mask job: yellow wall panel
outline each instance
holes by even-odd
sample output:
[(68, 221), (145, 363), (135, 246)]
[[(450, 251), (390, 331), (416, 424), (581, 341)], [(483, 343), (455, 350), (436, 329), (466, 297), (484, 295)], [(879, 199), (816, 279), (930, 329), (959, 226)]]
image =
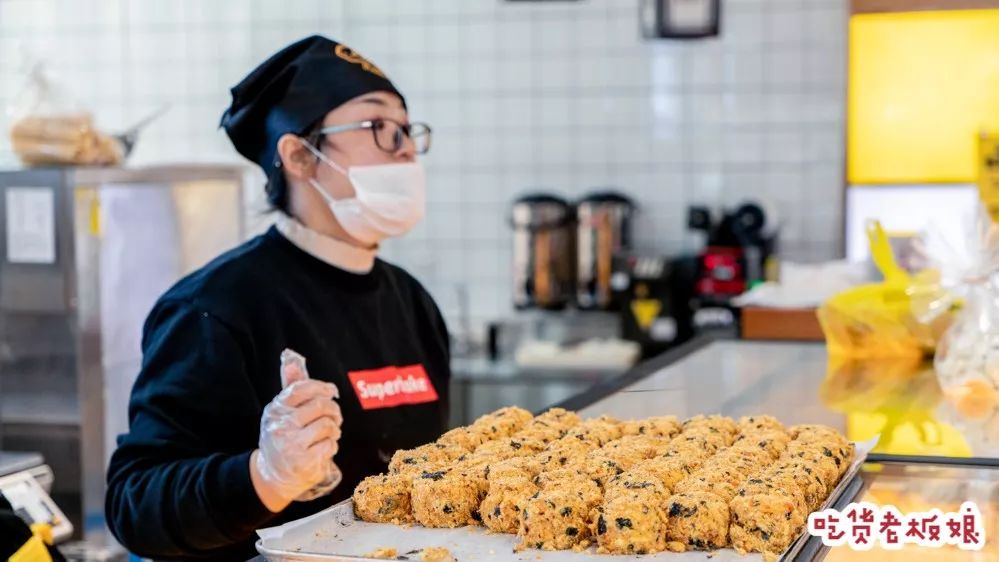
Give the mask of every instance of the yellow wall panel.
[(984, 128), (999, 130), (999, 9), (854, 15), (850, 22), (847, 160), (849, 183), (900, 183), (975, 182), (978, 132)]

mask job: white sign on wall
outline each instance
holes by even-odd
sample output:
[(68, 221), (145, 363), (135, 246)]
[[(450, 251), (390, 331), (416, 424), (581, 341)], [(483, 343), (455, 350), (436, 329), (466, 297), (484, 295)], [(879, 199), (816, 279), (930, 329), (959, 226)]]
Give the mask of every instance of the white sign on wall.
[(6, 217), (7, 262), (11, 263), (54, 264), (56, 259), (55, 202), (54, 192), (51, 188), (25, 187), (11, 187), (6, 189), (5, 203)]

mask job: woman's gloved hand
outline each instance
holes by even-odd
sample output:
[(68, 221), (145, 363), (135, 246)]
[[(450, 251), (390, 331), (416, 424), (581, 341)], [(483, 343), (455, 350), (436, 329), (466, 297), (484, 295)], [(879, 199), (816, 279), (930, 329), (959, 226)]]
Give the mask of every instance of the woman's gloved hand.
[(330, 383), (309, 379), (304, 368), (304, 362), (290, 361), (283, 365), (281, 375), (285, 388), (266, 406), (262, 415), (258, 448), (251, 457), (250, 466), (254, 488), (264, 505), (273, 512), (281, 511), (295, 499), (314, 499), (315, 495), (317, 485), (323, 484), (323, 493), (327, 493), (339, 483), (340, 473), (331, 460), (338, 450), (338, 441), (341, 435), (342, 413), (333, 398), (339, 398), (337, 387)]

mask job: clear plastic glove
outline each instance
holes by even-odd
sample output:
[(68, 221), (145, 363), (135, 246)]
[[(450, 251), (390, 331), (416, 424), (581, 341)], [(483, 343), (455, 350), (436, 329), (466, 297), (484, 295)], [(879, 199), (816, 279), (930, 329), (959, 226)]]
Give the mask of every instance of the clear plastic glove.
[[(310, 489), (297, 497), (296, 501), (309, 501), (325, 495), (334, 489), (342, 481), (342, 473), (336, 465), (333, 457), (337, 451), (330, 455), (324, 479)], [(281, 355), (282, 386), (287, 387), (289, 383), (288, 375), (295, 377), (301, 374), (305, 379), (309, 379), (305, 357), (290, 349), (285, 349)], [(339, 399), (338, 388), (333, 385), (334, 398)], [(343, 422), (337, 405), (338, 426)]]
[(262, 483), (270, 493), (288, 502), (314, 499), (328, 493), (338, 485), (343, 476), (332, 460), (338, 449), (342, 414), (334, 399), (340, 397), (334, 384), (309, 379), (301, 356), (293, 352), (282, 354), (282, 382), (285, 388), (265, 407), (261, 422), (261, 428), (255, 467)]

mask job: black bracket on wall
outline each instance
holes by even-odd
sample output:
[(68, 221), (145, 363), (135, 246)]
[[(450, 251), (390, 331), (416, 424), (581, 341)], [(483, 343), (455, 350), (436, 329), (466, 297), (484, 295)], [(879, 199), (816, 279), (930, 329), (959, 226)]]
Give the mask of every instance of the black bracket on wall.
[(720, 32), (721, 0), (641, 0), (639, 11), (642, 34), (645, 38), (690, 39), (713, 37), (718, 36)]

